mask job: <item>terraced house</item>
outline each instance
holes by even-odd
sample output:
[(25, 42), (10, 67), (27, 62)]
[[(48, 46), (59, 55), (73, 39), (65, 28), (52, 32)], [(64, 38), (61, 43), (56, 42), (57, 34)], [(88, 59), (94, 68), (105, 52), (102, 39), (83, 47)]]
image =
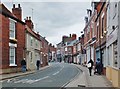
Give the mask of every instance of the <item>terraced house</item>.
[(1, 72), (0, 73), (5, 73), (16, 72), (20, 71), (21, 67), (21, 63), (20, 65), (21, 60), (25, 57), (25, 24), (22, 20), (22, 10), (20, 6), (20, 5), (19, 3), (17, 9), (14, 4), (12, 10), (12, 12), (11, 12), (2, 4), (0, 4), (0, 18), (1, 16), (0, 23), (1, 23), (0, 25), (1, 29), (2, 27), (0, 35), (1, 40), (0, 42), (1, 46), (0, 44), (0, 49), (2, 49), (0, 54), (0, 58), (1, 62), (0, 67)]
[(48, 43), (49, 43), (45, 38), (40, 35), (38, 34), (40, 33), (35, 32), (33, 23), (31, 19), (31, 17), (25, 19), (25, 22), (22, 21), (22, 9), (19, 3), (17, 7), (13, 4), (12, 12), (11, 12), (2, 4), (0, 4), (0, 28), (2, 28), (0, 31), (0, 66), (0, 74), (4, 73), (19, 72), (21, 71), (21, 60), (25, 58), (26, 60), (27, 68), (28, 70), (32, 70), (36, 69), (36, 60), (40, 60), (41, 66), (45, 66), (48, 65)]
[(108, 4), (107, 11), (107, 41), (106, 45), (107, 49), (107, 61), (106, 74), (107, 78), (111, 81), (112, 81), (113, 85), (116, 87), (120, 87), (120, 1), (118, 2), (119, 1), (113, 2), (112, 0), (108, 0), (107, 6)]
[(41, 52), (42, 42), (41, 42), (39, 33), (36, 33), (34, 30), (34, 26), (30, 16), (29, 18), (27, 17), (25, 21), (26, 24), (25, 29), (26, 32), (25, 37), (26, 40), (25, 41), (26, 51), (25, 49), (26, 53), (26, 58), (27, 68), (28, 70), (32, 70), (36, 69), (36, 64), (37, 60), (43, 61), (42, 60), (41, 55)]

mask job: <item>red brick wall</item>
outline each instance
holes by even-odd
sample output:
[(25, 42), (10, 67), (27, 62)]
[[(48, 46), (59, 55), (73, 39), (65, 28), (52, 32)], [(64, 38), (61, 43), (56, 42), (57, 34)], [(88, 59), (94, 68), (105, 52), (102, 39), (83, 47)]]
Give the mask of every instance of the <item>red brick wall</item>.
[(25, 25), (22, 24), (18, 22), (16, 25), (17, 29), (16, 30), (17, 34), (16, 32), (17, 43), (17, 47), (16, 50), (17, 48), (16, 54), (17, 52), (16, 59), (17, 59), (16, 62), (19, 68), (21, 65), (20, 64), (21, 60), (25, 57)]
[(2, 17), (2, 66), (0, 66), (0, 68), (4, 68), (2, 69), (7, 68), (9, 67), (9, 19), (7, 17), (3, 16)]
[[(2, 29), (0, 31), (0, 69), (2, 66)], [(2, 16), (0, 13), (0, 28), (2, 28)]]
[[(1, 61), (2, 59), (2, 65), (0, 65), (0, 68), (6, 69), (9, 68), (13, 68), (9, 66), (9, 21), (8, 17), (2, 16), (2, 43), (0, 43), (0, 47), (2, 48), (2, 54), (0, 54), (2, 57)], [(17, 38), (16, 36), (17, 41), (16, 56), (16, 63), (18, 66), (16, 67), (20, 67), (21, 66), (20, 63), (21, 59), (23, 59), (24, 50), (23, 50), (25, 47), (25, 35), (24, 28), (25, 30), (24, 25), (20, 24), (22, 23), (17, 23), (16, 28), (17, 26), (16, 30), (16, 34)]]

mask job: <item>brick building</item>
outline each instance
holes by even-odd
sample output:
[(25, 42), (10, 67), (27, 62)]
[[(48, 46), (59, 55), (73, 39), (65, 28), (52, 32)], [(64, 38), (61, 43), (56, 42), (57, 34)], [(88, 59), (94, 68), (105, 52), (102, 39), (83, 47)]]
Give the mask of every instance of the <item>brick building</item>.
[(54, 45), (50, 44), (49, 45), (48, 53), (49, 59), (49, 61), (57, 61), (56, 54), (56, 49)]
[(1, 20), (0, 18), (1, 27), (0, 25), (2, 32), (0, 34), (0, 38), (2, 38), (0, 42), (1, 46), (0, 44), (0, 49), (2, 49), (2, 51), (0, 55), (1, 55), (1, 61), (2, 59), (0, 67), (1, 71), (2, 69), (1, 73), (7, 73), (16, 72), (20, 71), (21, 65), (20, 63), (21, 61), (25, 56), (25, 24), (26, 23), (22, 22), (22, 10), (19, 3), (17, 9), (14, 4), (12, 10), (12, 12), (11, 12), (2, 4), (0, 4), (0, 14)]
[(97, 8), (97, 13), (98, 13), (95, 21), (97, 25), (96, 26), (97, 34), (95, 35), (97, 35), (96, 50), (96, 59), (99, 58), (100, 58), (101, 63), (103, 67), (103, 74), (106, 74), (106, 35), (107, 31), (106, 30), (107, 26), (106, 28), (107, 23), (106, 25), (107, 21), (107, 7), (106, 9), (107, 5), (106, 2), (99, 2), (96, 8)]
[(40, 39), (42, 43), (41, 52), (41, 67), (48, 65), (48, 57), (49, 47), (49, 43), (45, 38), (45, 37), (40, 36)]
[[(84, 50), (86, 51), (85, 58), (85, 63), (87, 63), (91, 58), (95, 63), (95, 58), (96, 60), (95, 55), (95, 44), (96, 40), (95, 29), (95, 23), (96, 11), (94, 7), (93, 10), (87, 9), (87, 13), (88, 15), (89, 16), (85, 17), (85, 23), (86, 23), (85, 27), (83, 31), (84, 31)], [(94, 6), (97, 4), (93, 3), (93, 7)]]

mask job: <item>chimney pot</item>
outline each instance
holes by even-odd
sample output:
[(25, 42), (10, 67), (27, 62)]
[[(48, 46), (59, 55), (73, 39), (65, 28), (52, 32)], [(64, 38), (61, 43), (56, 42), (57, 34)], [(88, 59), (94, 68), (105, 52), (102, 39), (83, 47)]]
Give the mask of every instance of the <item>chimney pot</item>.
[(29, 20), (31, 20), (31, 17), (29, 17)]
[(28, 21), (28, 16), (27, 19)]
[(21, 8), (20, 5), (21, 4), (18, 4), (18, 8)]
[(13, 8), (15, 8), (15, 4), (13, 4)]

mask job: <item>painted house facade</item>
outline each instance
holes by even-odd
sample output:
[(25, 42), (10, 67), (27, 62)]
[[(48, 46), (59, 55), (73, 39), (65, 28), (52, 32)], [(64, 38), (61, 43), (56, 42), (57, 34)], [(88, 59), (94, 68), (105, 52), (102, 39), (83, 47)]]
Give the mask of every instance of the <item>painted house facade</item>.
[[(35, 29), (31, 26), (29, 28), (28, 26), (30, 25), (26, 25), (25, 29), (26, 27), (25, 31), (26, 29), (26, 37), (25, 35), (26, 39), (26, 42), (25, 40), (26, 44), (26, 58), (27, 68), (28, 70), (32, 70), (36, 69), (36, 61), (39, 60), (41, 61), (41, 53), (40, 55), (42, 44), (41, 45), (40, 35), (39, 34), (34, 32), (33, 29)], [(25, 24), (29, 24), (29, 22), (30, 22), (32, 26), (32, 23), (30, 16), (28, 20), (28, 17), (25, 22), (27, 23)]]
[(120, 35), (119, 37), (120, 31), (120, 12), (119, 14), (120, 10), (120, 1), (113, 2), (112, 0), (108, 0), (107, 7), (107, 41), (106, 45), (107, 49), (107, 60), (106, 75), (107, 77), (111, 82), (112, 80), (113, 86), (118, 87), (120, 87)]

